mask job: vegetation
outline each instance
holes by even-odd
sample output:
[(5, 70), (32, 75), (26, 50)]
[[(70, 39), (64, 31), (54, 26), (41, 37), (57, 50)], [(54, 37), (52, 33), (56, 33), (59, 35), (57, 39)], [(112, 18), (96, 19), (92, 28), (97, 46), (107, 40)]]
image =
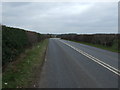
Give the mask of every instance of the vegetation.
[(14, 62), (10, 63), (9, 64), (6, 69), (3, 73), (3, 78), (2, 87), (5, 88), (24, 88), (31, 87), (28, 85), (34, 86), (34, 80), (36, 80), (36, 78), (35, 74), (37, 73), (39, 76), (38, 72), (40, 71), (40, 68), (44, 59), (44, 56), (46, 48), (48, 44), (48, 40), (45, 40), (41, 42), (34, 46), (32, 47), (34, 48), (25, 50), (25, 52), (20, 55)]
[(28, 85), (34, 86), (34, 81), (36, 77), (35, 75), (39, 75), (40, 74), (35, 74), (39, 72), (43, 62), (46, 49), (48, 42), (47, 38), (53, 37), (57, 37), (60, 38), (77, 42), (93, 46), (109, 50), (111, 51), (120, 52), (120, 49), (118, 48), (120, 41), (120, 39), (119, 34), (85, 34), (81, 35), (77, 34), (64, 34), (58, 35), (42, 34), (34, 32), (28, 31), (21, 29), (17, 28), (9, 27), (2, 25), (2, 63), (3, 67), (6, 66), (3, 69), (2, 82), (2, 87), (5, 88), (10, 88), (31, 87)]
[(63, 34), (56, 36), (63, 39), (64, 39), (73, 41), (89, 45), (104, 49), (116, 52), (120, 52), (120, 50), (118, 46), (119, 46), (120, 42), (120, 34)]
[(32, 46), (45, 39), (49, 37), (49, 35), (44, 35), (34, 32), (28, 31), (21, 29), (9, 27), (2, 25), (2, 37), (3, 35), (2, 40), (2, 64), (3, 66), (10, 62), (11, 62), (16, 59), (14, 58), (17, 56), (25, 50), (25, 48), (31, 47)]

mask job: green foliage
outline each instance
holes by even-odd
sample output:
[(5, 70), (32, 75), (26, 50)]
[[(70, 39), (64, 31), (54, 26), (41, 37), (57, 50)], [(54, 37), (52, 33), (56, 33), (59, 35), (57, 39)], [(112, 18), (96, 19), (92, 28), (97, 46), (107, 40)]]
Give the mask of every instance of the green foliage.
[(26, 37), (25, 31), (21, 30), (22, 29), (17, 29), (4, 26), (2, 26), (2, 36), (3, 34), (2, 41), (2, 51), (3, 49), (2, 54), (3, 54), (2, 57), (3, 55), (2, 61), (3, 59), (3, 65), (9, 61), (12, 61), (14, 57), (23, 51), (28, 42), (27, 43), (28, 39), (27, 41), (27, 35)]
[(4, 65), (14, 60), (14, 58), (22, 52), (23, 52), (26, 47), (31, 47), (29, 46), (33, 45), (42, 40), (46, 38), (45, 37), (38, 33), (27, 31), (21, 29), (15, 28), (4, 26), (2, 26), (2, 37), (3, 35), (2, 40), (2, 65)]
[(120, 52), (120, 51), (119, 47), (118, 47), (120, 43), (120, 39), (119, 34), (60, 34), (62, 35), (58, 35), (57, 37), (68, 40), (70, 40), (78, 42), (89, 43), (93, 45), (97, 45), (99, 47), (105, 48), (104, 47), (110, 50), (111, 51), (115, 51)]
[[(41, 66), (44, 59), (44, 55), (46, 50), (46, 48), (48, 44), (48, 40), (43, 40), (43, 41), (37, 44), (31, 48), (30, 49), (26, 49), (24, 53), (22, 53), (16, 61), (17, 62), (11, 63), (9, 64), (6, 69), (2, 76), (3, 77), (2, 80), (2, 88), (18, 88), (16, 87), (21, 88), (19, 87), (25, 88), (29, 87), (31, 85), (35, 85), (33, 84), (36, 78), (36, 73), (37, 73), (39, 77), (38, 71), (39, 73)], [(8, 84), (5, 84), (6, 83)]]

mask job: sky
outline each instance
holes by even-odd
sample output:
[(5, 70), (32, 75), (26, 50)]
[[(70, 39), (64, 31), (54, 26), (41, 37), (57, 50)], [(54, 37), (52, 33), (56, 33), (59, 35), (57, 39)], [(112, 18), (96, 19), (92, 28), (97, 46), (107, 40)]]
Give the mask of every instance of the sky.
[(41, 33), (59, 34), (72, 33), (83, 34), (106, 33), (117, 33), (118, 31), (118, 3), (116, 2), (3, 2), (2, 5), (2, 24), (13, 27), (22, 28), (27, 30), (34, 31)]

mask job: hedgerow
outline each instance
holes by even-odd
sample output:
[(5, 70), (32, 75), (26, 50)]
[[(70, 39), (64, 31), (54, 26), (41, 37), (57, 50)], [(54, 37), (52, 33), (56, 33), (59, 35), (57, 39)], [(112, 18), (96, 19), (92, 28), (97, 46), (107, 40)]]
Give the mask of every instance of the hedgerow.
[(48, 37), (44, 37), (46, 36), (35, 32), (27, 31), (22, 29), (10, 27), (8, 27), (4, 25), (2, 25), (2, 65), (4, 65), (8, 63), (13, 61), (15, 57), (25, 50), (25, 48), (30, 47), (44, 39)]
[(112, 49), (118, 50), (119, 53), (120, 51), (119, 47), (120, 41), (120, 34), (63, 34), (56, 36), (63, 39), (70, 40), (80, 42), (82, 42), (94, 44), (101, 45), (107, 47), (114, 48)]

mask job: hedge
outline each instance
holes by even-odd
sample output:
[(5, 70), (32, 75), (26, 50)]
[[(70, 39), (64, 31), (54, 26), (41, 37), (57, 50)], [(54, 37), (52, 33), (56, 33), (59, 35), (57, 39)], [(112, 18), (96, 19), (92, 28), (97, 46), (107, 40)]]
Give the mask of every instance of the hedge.
[(46, 35), (43, 35), (35, 32), (27, 31), (22, 29), (10, 27), (8, 27), (4, 25), (2, 25), (2, 65), (4, 65), (8, 63), (13, 61), (15, 57), (25, 50), (25, 48), (30, 47), (41, 41), (42, 41), (42, 40), (47, 38)]

